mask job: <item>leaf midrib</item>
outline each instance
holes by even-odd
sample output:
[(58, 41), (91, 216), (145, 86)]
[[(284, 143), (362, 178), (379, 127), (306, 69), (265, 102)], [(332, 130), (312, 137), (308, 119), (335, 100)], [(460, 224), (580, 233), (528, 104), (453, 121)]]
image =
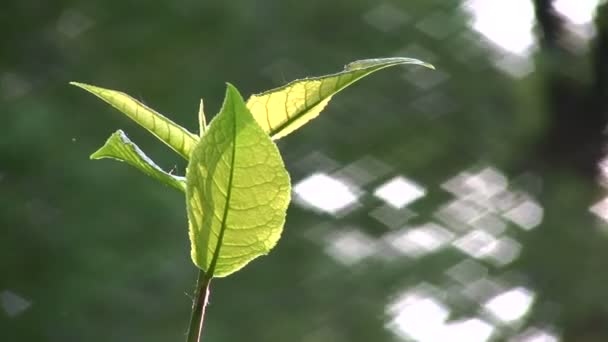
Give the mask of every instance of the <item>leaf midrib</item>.
[(227, 190), (226, 197), (226, 201), (222, 217), (222, 221), (219, 234), (214, 253), (209, 268), (206, 273), (205, 276), (210, 279), (213, 277), (217, 263), (224, 236), (228, 214), (232, 191), (232, 186), (234, 174), (234, 167), (236, 156), (237, 117), (236, 107), (233, 101), (231, 104), (234, 117), (233, 122), (232, 154), (230, 165), (230, 171)]

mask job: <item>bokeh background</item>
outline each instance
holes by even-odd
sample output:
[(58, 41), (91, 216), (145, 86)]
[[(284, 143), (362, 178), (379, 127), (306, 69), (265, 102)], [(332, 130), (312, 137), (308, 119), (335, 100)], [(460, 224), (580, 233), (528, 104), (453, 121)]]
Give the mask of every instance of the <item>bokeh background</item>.
[(228, 80), (245, 95), (276, 87), (293, 79), (340, 71), (343, 65), (356, 59), (396, 56), (416, 57), (435, 64), (438, 71), (409, 66), (380, 71), (337, 96), (323, 114), (304, 128), (278, 142), (293, 180), (294, 194), (282, 240), (271, 254), (252, 263), (240, 273), (214, 282), (203, 341), (300, 341), (304, 342), (437, 341), (510, 341), (515, 342), (608, 341), (608, 201), (606, 194), (605, 128), (608, 121), (608, 7), (597, 0), (408, 0), (211, 1), (195, 0), (151, 1), (131, 0), (86, 2), (74, 1), (4, 0), (0, 6), (0, 341), (184, 341), (196, 271), (190, 260), (183, 195), (111, 160), (91, 161), (87, 157), (120, 127), (164, 168), (183, 174), (185, 162), (111, 107), (66, 83), (75, 80), (125, 91), (194, 131), (199, 98), (204, 97), (208, 115), (218, 111)]

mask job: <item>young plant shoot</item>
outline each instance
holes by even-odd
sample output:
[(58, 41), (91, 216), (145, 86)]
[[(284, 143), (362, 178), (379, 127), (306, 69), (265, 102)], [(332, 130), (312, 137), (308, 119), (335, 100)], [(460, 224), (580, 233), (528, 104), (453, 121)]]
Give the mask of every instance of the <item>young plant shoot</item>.
[(132, 119), (188, 161), (185, 177), (177, 176), (163, 170), (120, 130), (113, 133), (103, 146), (91, 155), (91, 159), (111, 158), (124, 162), (138, 169), (146, 175), (185, 193), (192, 261), (200, 270), (192, 310), (187, 342), (197, 342), (201, 339), (205, 310), (209, 295), (209, 286), (212, 279), (229, 276), (244, 267), (255, 258), (269, 253), (281, 236), (291, 195), (290, 179), (279, 151), (274, 141), (288, 135), (319, 115), (334, 95), (360, 79), (381, 69), (404, 64), (413, 64), (433, 69), (432, 65), (411, 58), (383, 58), (357, 61), (347, 65), (343, 71), (325, 76), (297, 80), (278, 88), (252, 96), (245, 102), (236, 88), (228, 83), (223, 105), (219, 113), (207, 124), (201, 99), (199, 110), (199, 134), (195, 134), (124, 93), (77, 82), (70, 83), (95, 95)]

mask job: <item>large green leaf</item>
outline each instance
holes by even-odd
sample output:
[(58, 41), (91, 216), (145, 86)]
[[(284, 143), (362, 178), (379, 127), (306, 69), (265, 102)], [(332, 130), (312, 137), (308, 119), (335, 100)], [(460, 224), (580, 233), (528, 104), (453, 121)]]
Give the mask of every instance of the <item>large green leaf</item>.
[(252, 96), (247, 100), (247, 106), (260, 126), (275, 140), (285, 136), (299, 128), (318, 115), (324, 108), (335, 94), (360, 79), (376, 71), (393, 66), (404, 64), (413, 64), (433, 68), (433, 66), (416, 59), (406, 58), (384, 58), (382, 59), (371, 59), (352, 62), (346, 66), (344, 71), (334, 74), (319, 77), (296, 80), (284, 86)]
[(206, 273), (206, 277), (223, 277), (235, 272), (257, 257), (268, 253), (275, 245), (280, 237), (285, 219), (285, 215), (290, 199), (290, 180), (276, 145), (255, 121), (237, 90), (229, 84), (221, 111), (211, 122), (204, 135), (194, 149), (187, 170), (187, 206), (193, 262)]
[(102, 88), (82, 83), (75, 82), (71, 82), (71, 84), (81, 88), (93, 94), (109, 104), (123, 113), (150, 132), (170, 147), (187, 160), (189, 159), (192, 149), (198, 140), (198, 136), (190, 132), (161, 114), (141, 103), (123, 92)]
[(125, 162), (138, 169), (145, 174), (163, 183), (171, 186), (181, 191), (185, 191), (185, 178), (173, 175), (168, 173), (163, 170), (148, 157), (144, 153), (139, 147), (130, 140), (122, 130), (118, 130), (110, 136), (104, 145), (90, 156), (91, 159), (98, 159), (109, 158)]

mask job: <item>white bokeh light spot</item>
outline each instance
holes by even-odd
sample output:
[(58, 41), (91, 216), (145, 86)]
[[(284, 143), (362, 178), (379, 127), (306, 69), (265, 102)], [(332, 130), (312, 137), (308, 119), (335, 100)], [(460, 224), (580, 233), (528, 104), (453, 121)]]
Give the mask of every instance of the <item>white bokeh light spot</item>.
[(511, 340), (508, 342), (558, 342), (559, 340), (554, 333), (533, 327), (532, 328), (528, 328), (525, 332)]
[(394, 317), (387, 327), (398, 335), (405, 338), (412, 338), (417, 341), (433, 341), (445, 321), (449, 315), (449, 310), (443, 304), (431, 297), (427, 297), (407, 296), (393, 304), (389, 309), (390, 314)]
[(456, 341), (479, 342), (485, 342), (489, 340), (495, 329), (492, 325), (482, 320), (475, 318), (461, 321), (449, 322), (441, 331), (441, 337), (432, 341)]
[(436, 223), (429, 223), (410, 229), (404, 228), (386, 235), (385, 238), (388, 242), (398, 253), (407, 255), (413, 257), (417, 257), (434, 252), (440, 249), (453, 239), (454, 234)]
[(583, 25), (588, 24), (592, 22), (595, 10), (598, 5), (600, 1), (598, 0), (556, 0), (553, 5), (554, 9), (559, 13), (565, 17), (571, 22), (576, 25)]
[(346, 184), (339, 180), (322, 173), (315, 173), (296, 184), (293, 189), (299, 201), (318, 209), (333, 214), (352, 205), (357, 202), (358, 198), (357, 194)]
[(404, 207), (410, 203), (422, 197), (426, 194), (426, 189), (400, 175), (394, 178), (378, 187), (374, 193), (375, 196), (383, 200), (392, 206), (399, 209)]
[(342, 232), (337, 232), (328, 236), (327, 239), (328, 244), (325, 249), (325, 252), (344, 265), (351, 266), (374, 254), (375, 250), (375, 244), (373, 239), (359, 230), (350, 230)]
[(542, 222), (543, 214), (544, 210), (540, 205), (533, 201), (529, 200), (525, 200), (510, 210), (503, 214), (503, 216), (519, 226), (520, 227), (526, 230), (529, 230), (536, 227)]
[(484, 0), (469, 0), (464, 5), (465, 9), (473, 16), (471, 24), (472, 28), (480, 33), (493, 43), (505, 50), (518, 55), (528, 55), (535, 41), (532, 30), (534, 23), (534, 11), (531, 0), (512, 0), (506, 1)]
[(529, 290), (522, 287), (517, 287), (502, 293), (490, 299), (484, 304), (484, 308), (495, 317), (504, 323), (510, 323), (520, 319), (529, 311), (534, 300), (534, 294)]
[(495, 248), (497, 244), (498, 240), (492, 235), (482, 230), (474, 230), (461, 237), (453, 242), (453, 246), (472, 257), (477, 258), (481, 258), (485, 257), (492, 252)]

